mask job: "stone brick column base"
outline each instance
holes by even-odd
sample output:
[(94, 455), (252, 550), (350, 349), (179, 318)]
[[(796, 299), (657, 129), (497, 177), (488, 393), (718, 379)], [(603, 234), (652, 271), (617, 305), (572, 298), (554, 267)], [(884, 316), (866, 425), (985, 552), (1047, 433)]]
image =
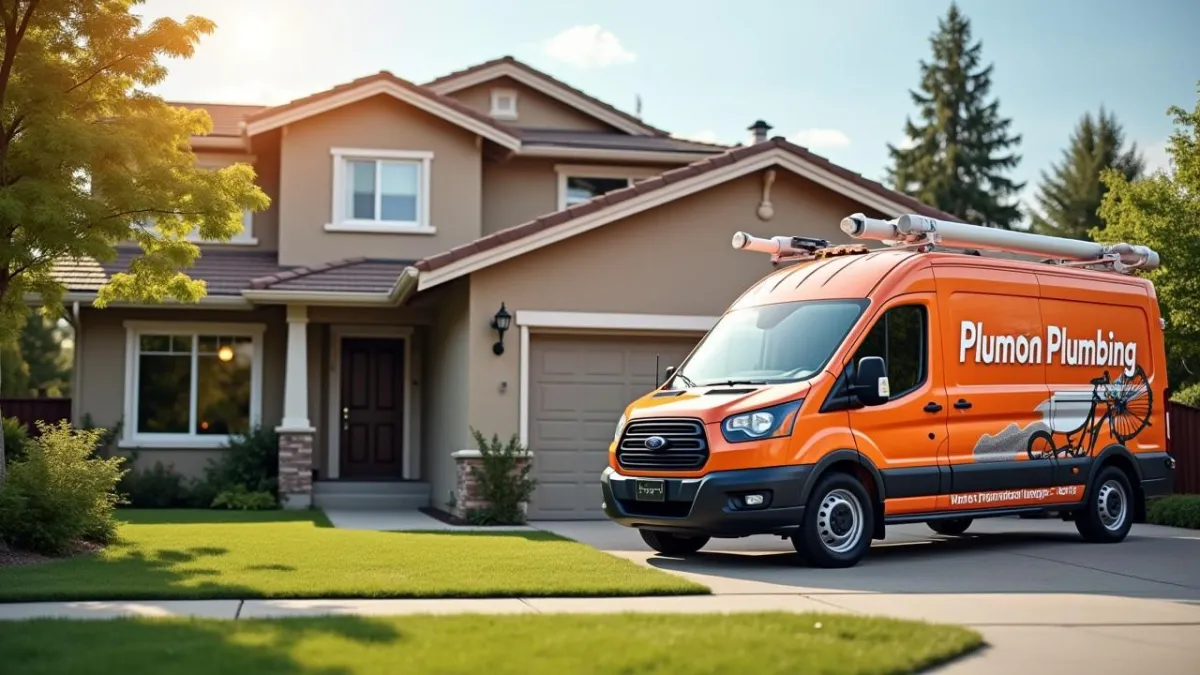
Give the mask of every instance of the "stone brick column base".
[(303, 509), (310, 508), (312, 504), (313, 443), (314, 431), (303, 431), (288, 430), (279, 432), (279, 495), (281, 503), (285, 509)]
[[(460, 450), (452, 454), (456, 463), (456, 484), (454, 506), (452, 514), (457, 518), (465, 520), (469, 511), (484, 508), (490, 504), (483, 499), (478, 482), (472, 474), (471, 467), (482, 470), (482, 453), (478, 450)], [(530, 460), (529, 456), (518, 460), (517, 465), (518, 470), (522, 470)], [(523, 504), (523, 510), (527, 509), (527, 504)]]

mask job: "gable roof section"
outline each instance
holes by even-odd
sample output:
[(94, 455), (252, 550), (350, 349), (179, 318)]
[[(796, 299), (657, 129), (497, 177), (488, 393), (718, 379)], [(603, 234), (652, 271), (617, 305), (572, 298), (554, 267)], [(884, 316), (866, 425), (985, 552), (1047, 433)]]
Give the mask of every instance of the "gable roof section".
[(822, 186), (881, 212), (895, 216), (911, 212), (954, 222), (960, 219), (835, 164), (781, 137), (765, 142), (740, 148), (684, 166), (519, 225), (502, 230), (434, 256), (418, 261), (415, 266), (420, 273), (418, 290), (423, 290), (592, 229), (771, 166), (781, 166)]
[(635, 117), (560, 80), (506, 55), (506, 56), (462, 69), (427, 82), (423, 86), (438, 94), (444, 95), (490, 81), (496, 78), (506, 76), (616, 128), (632, 135), (669, 136), (668, 132), (652, 126)]
[(210, 103), (182, 102), (168, 102), (169, 105), (186, 108), (190, 110), (205, 110), (209, 115), (212, 122), (212, 130), (207, 137), (241, 137), (241, 126), (244, 119), (267, 108), (267, 106), (257, 105), (241, 105)]
[(513, 129), (497, 122), (488, 117), (449, 97), (441, 95), (396, 76), (386, 70), (375, 74), (360, 78), (308, 96), (250, 114), (245, 119), (246, 133), (252, 136), (381, 94), (390, 96), (461, 127), (511, 150), (517, 150), (521, 145), (519, 134)]

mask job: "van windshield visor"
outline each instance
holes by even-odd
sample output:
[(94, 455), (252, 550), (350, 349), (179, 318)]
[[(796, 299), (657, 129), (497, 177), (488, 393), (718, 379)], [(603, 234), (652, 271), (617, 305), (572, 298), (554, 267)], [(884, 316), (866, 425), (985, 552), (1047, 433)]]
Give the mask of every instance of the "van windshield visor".
[(743, 308), (726, 313), (709, 332), (696, 349), (677, 371), (671, 381), (669, 389), (732, 384), (780, 383), (806, 380), (821, 371), (867, 306), (867, 300), (819, 300), (790, 302)]

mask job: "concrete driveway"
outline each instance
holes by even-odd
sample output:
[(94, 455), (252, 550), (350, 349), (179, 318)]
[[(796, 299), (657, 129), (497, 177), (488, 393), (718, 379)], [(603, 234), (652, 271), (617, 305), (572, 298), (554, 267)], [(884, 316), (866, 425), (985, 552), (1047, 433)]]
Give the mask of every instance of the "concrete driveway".
[(948, 673), (1012, 673), (1016, 667), (1041, 672), (1127, 673), (1134, 669), (1159, 675), (1200, 671), (1200, 533), (1139, 524), (1121, 545), (1095, 545), (1082, 542), (1070, 522), (1006, 518), (976, 521), (966, 537), (947, 539), (921, 525), (890, 527), (888, 540), (876, 542), (867, 558), (856, 567), (839, 571), (803, 567), (789, 542), (771, 536), (713, 541), (695, 557), (674, 558), (655, 555), (634, 531), (603, 521), (573, 522), (539, 522), (534, 525), (643, 564), (697, 580), (722, 595), (800, 594), (833, 610), (970, 625), (984, 633), (990, 648), (943, 670)]

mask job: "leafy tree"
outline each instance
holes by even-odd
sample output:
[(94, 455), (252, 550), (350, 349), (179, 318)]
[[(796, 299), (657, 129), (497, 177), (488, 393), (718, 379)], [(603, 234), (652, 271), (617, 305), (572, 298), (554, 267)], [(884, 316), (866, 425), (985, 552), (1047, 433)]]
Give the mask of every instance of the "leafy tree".
[(1128, 181), (1136, 180), (1144, 169), (1144, 162), (1135, 144), (1125, 149), (1123, 128), (1114, 115), (1101, 108), (1097, 116), (1087, 113), (1081, 118), (1059, 163), (1052, 166), (1050, 173), (1042, 172), (1042, 182), (1036, 198), (1041, 212), (1032, 214), (1032, 230), (1042, 234), (1088, 240), (1091, 230), (1102, 230), (1105, 224), (1097, 212), (1108, 188), (1100, 179), (1101, 173), (1108, 168), (1116, 169)]
[(1101, 176), (1108, 189), (1100, 208), (1100, 216), (1107, 225), (1104, 230), (1094, 229), (1090, 235), (1099, 241), (1112, 242), (1121, 241), (1149, 246), (1160, 254), (1160, 268), (1146, 274), (1155, 284), (1160, 307), (1167, 321), (1166, 338), (1170, 361), (1169, 382), (1175, 390), (1200, 380), (1200, 292), (1200, 85), (1198, 81), (1196, 107), (1190, 111), (1172, 105), (1167, 113), (1174, 118), (1175, 129), (1168, 143), (1168, 152), (1175, 166), (1172, 174), (1160, 170), (1140, 180), (1129, 180), (1118, 169), (1107, 169)]
[(893, 164), (887, 171), (887, 179), (894, 188), (971, 223), (1008, 229), (1022, 217), (1015, 196), (1025, 187), (1004, 175), (1019, 164), (1021, 158), (1009, 149), (1021, 143), (1021, 135), (1010, 135), (1011, 119), (1000, 117), (998, 100), (989, 100), (993, 65), (981, 66), (982, 42), (972, 42), (970, 22), (953, 2), (947, 15), (938, 21), (938, 29), (930, 38), (933, 60), (920, 62), (921, 78), (919, 90), (909, 90), (912, 99), (919, 109), (919, 121), (906, 120), (905, 131), (911, 143), (910, 147), (887, 146)]
[(142, 247), (127, 273), (116, 274), (100, 291), (94, 305), (101, 308), (116, 299), (157, 302), (170, 298), (193, 303), (205, 294), (205, 283), (189, 279), (181, 270), (192, 265), (200, 250), (185, 238), (196, 227), (202, 239), (226, 241), (241, 231), (241, 210), (265, 210), (269, 199), (254, 184), (254, 170), (244, 163), (219, 170), (197, 168), (188, 136), (211, 132), (211, 120), (205, 112), (172, 107), (147, 90), (163, 80), (167, 72), (160, 58), (190, 58), (199, 39), (216, 28), (210, 20), (192, 15), (181, 21), (163, 18), (146, 25), (132, 10), (143, 0), (0, 0), (0, 207), (0, 343), (11, 340), (28, 317), (27, 297), (38, 297), (52, 312), (60, 308), (64, 288), (51, 272), (55, 259), (82, 257), (111, 261), (118, 243), (133, 242)]

